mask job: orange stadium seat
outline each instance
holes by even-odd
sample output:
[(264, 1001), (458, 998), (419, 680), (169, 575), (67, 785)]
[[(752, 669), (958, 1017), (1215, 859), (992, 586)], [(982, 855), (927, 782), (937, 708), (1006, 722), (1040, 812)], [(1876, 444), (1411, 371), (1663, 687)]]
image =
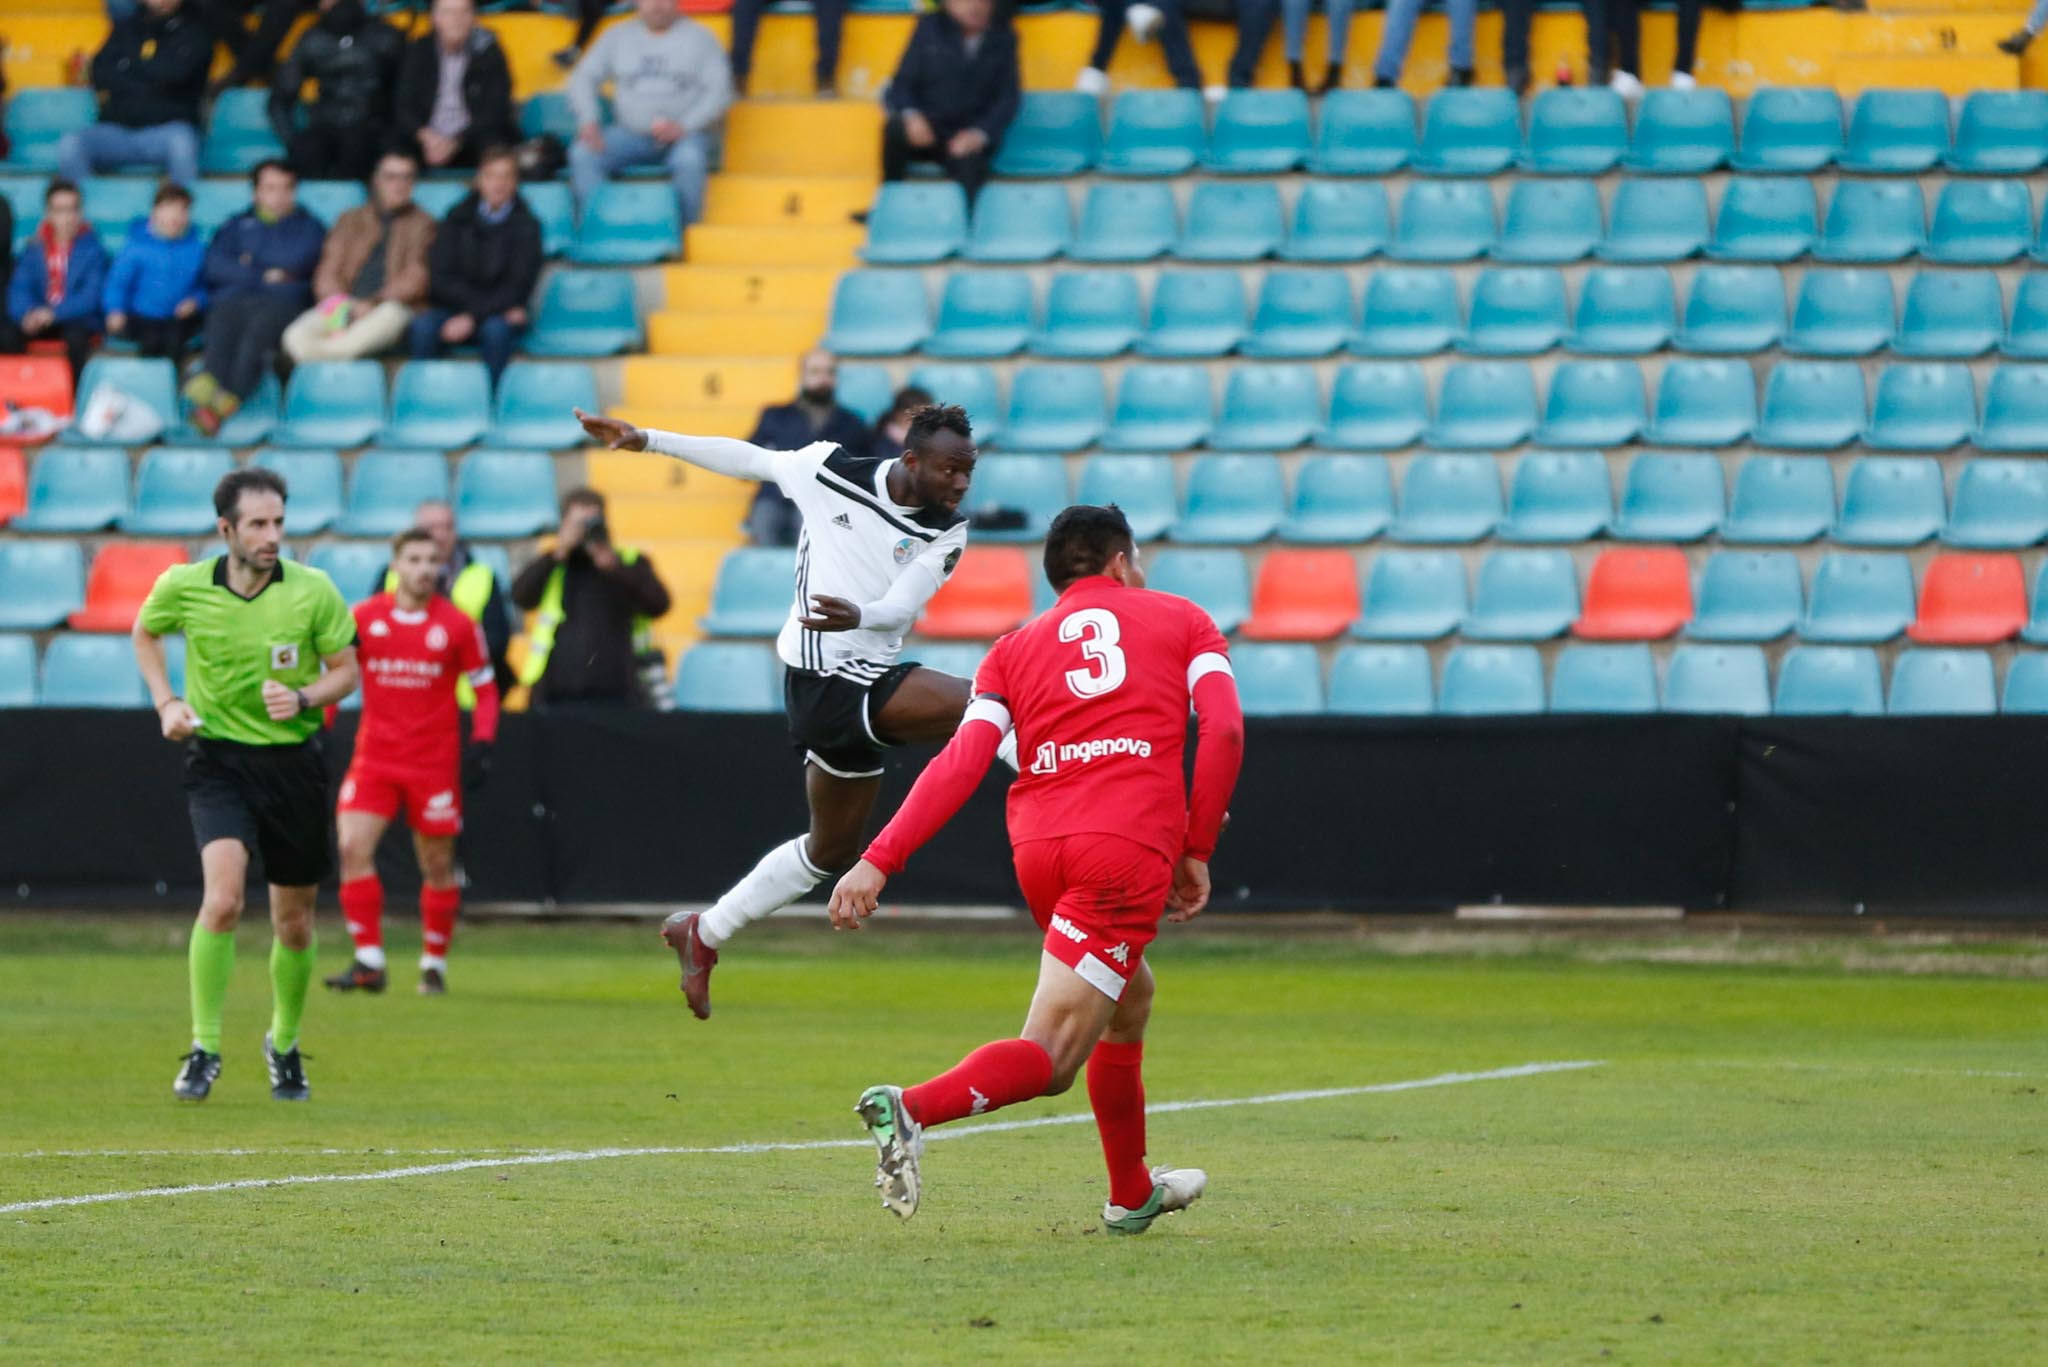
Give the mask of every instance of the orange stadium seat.
[[(69, 365), (61, 355), (51, 356), (0, 356), (0, 400), (12, 408), (42, 408), (62, 418), (73, 414), (73, 386)], [(0, 444), (16, 444), (19, 440), (0, 436)]]
[(1928, 566), (1920, 594), (1917, 620), (1906, 628), (1910, 639), (1927, 644), (1960, 645), (1990, 644), (2012, 638), (2027, 623), (2028, 611), (2020, 558), (2009, 554), (1950, 554), (1936, 556)]
[(1032, 612), (1031, 562), (1023, 550), (1004, 547), (976, 547), (967, 553), (947, 584), (935, 595), (917, 629), (923, 636), (946, 639), (988, 639), (1004, 634), (1021, 624)]
[(1359, 617), (1361, 609), (1356, 565), (1349, 550), (1277, 550), (1268, 554), (1259, 568), (1254, 589), (1252, 614), (1241, 627), (1241, 635), (1253, 641), (1305, 641), (1334, 639)]
[(21, 451), (12, 447), (0, 447), (0, 524), (4, 524), (22, 511), (26, 503), (26, 468)]
[(187, 562), (188, 557), (183, 547), (175, 544), (118, 542), (104, 546), (93, 561), (88, 579), (85, 606), (68, 617), (69, 625), (75, 630), (91, 632), (125, 632), (132, 629), (138, 610), (164, 569)]
[(1672, 636), (1693, 616), (1693, 606), (1687, 561), (1683, 552), (1668, 548), (1614, 549), (1601, 553), (1590, 574), (1581, 619), (1572, 627), (1575, 635), (1588, 639), (1647, 640)]

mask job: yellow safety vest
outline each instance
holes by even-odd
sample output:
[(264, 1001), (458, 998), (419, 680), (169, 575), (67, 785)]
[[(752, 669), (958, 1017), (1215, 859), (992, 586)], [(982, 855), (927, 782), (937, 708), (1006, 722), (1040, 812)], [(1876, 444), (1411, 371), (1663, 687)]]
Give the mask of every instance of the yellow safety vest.
[[(560, 623), (566, 619), (564, 600), (567, 564), (557, 563), (547, 579), (528, 641), (528, 651), (519, 676), (519, 682), (530, 688), (544, 676)], [(636, 616), (633, 620), (634, 646), (636, 655), (652, 647), (652, 624), (650, 619)], [(636, 564), (641, 554), (637, 548), (614, 547), (623, 565)]]
[[(455, 578), (448, 595), (453, 603), (471, 620), (481, 623), (483, 615), (489, 604), (494, 585), (494, 574), (488, 565), (472, 560)], [(457, 679), (457, 697), (460, 708), (465, 712), (473, 709), (476, 700), (474, 687), (465, 676)], [(394, 592), (397, 582), (396, 569), (387, 571), (383, 584), (384, 592)]]

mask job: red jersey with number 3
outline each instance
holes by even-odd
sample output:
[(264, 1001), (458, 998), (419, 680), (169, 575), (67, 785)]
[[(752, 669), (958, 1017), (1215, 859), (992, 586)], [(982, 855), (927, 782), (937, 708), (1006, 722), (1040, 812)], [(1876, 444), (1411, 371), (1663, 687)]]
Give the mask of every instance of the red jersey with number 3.
[(464, 675), (478, 688), (493, 680), (481, 627), (444, 596), (435, 595), (424, 610), (408, 613), (387, 591), (355, 605), (362, 693), (362, 712), (353, 761), (386, 771), (448, 773), (460, 768), (462, 736), (456, 683)]
[(1091, 576), (1071, 584), (1051, 610), (999, 640), (976, 674), (975, 693), (1002, 699), (1015, 726), (1020, 773), (1008, 792), (1008, 824), (1013, 844), (1075, 834), (1120, 834), (1178, 861), (1187, 845), (1188, 803), (1184, 761), (1193, 683), (1211, 669), (1227, 669), (1228, 645), (1211, 618), (1194, 603), (1173, 595), (1122, 586), (1105, 576)]

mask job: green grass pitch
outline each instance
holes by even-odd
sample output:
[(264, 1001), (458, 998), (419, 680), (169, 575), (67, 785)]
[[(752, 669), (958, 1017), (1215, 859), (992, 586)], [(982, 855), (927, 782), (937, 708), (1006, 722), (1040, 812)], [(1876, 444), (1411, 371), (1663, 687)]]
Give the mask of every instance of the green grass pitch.
[[(2017, 948), (2004, 975), (1945, 971), (1939, 952), (1891, 963), (1865, 948), (1786, 951), (1777, 963), (1657, 962), (1609, 942), (1476, 940), (1520, 953), (1390, 952), (1384, 937), (1168, 930), (1153, 956), (1161, 986), (1146, 1069), (1154, 1103), (1355, 1087), (1535, 1062), (1599, 1060), (1581, 1071), (1155, 1116), (1152, 1157), (1211, 1171), (1207, 1199), (1137, 1240), (1102, 1235), (1100, 1154), (1087, 1124), (967, 1134), (929, 1148), (923, 1211), (906, 1225), (883, 1213), (870, 1186), (873, 1151), (852, 1147), (631, 1155), (0, 1212), (0, 1360), (42, 1363), (230, 1361), (1447, 1362), (1987, 1363), (2048, 1361), (2048, 1030), (2038, 949)], [(208, 1104), (175, 1104), (168, 1087), (185, 1040), (183, 918), (0, 918), (0, 1205), (165, 1186), (357, 1173), (549, 1152), (858, 1140), (851, 1104), (866, 1083), (916, 1080), (1018, 1024), (1035, 969), (1033, 939), (1019, 928), (940, 932), (887, 924), (847, 937), (805, 920), (764, 926), (725, 956), (710, 1024), (689, 1019), (651, 926), (473, 926), (457, 937), (447, 999), (415, 998), (402, 941), (389, 996), (314, 999), (304, 1036), (315, 1099), (299, 1107), (269, 1101), (258, 1048), (268, 1013), (263, 934), (246, 928), (228, 1013), (226, 1073)], [(999, 1119), (1084, 1112), (1080, 1090)], [(346, 955), (330, 916), (324, 971)]]

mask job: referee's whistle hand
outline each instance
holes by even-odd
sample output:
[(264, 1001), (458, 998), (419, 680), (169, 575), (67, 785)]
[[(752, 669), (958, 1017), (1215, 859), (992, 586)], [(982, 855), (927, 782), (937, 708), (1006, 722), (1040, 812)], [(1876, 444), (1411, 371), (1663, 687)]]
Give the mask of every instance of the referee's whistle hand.
[(285, 721), (296, 717), (301, 711), (299, 696), (296, 691), (273, 679), (264, 681), (261, 691), (267, 714), (274, 721)]
[(198, 719), (190, 706), (181, 699), (171, 699), (160, 711), (160, 722), (164, 739), (174, 742), (182, 742), (195, 734), (198, 727)]
[(589, 436), (611, 449), (641, 451), (646, 449), (646, 433), (631, 424), (604, 415), (587, 413), (579, 408), (573, 408), (572, 412)]

